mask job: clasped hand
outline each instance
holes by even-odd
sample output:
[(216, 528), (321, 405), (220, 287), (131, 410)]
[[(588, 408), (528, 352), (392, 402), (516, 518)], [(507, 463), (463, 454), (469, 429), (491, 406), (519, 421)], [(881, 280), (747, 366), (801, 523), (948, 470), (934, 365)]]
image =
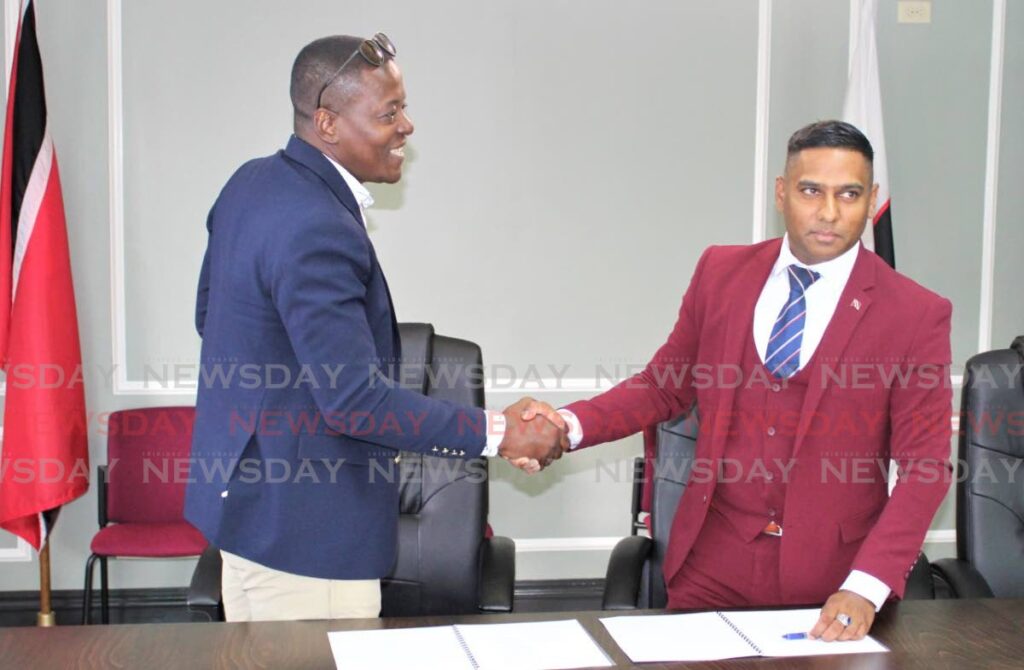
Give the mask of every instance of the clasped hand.
[(525, 397), (503, 410), (506, 422), (504, 438), (499, 446), (498, 453), (512, 464), (531, 474), (538, 472), (560, 458), (563, 452), (569, 449), (568, 427), (565, 421), (550, 404)]

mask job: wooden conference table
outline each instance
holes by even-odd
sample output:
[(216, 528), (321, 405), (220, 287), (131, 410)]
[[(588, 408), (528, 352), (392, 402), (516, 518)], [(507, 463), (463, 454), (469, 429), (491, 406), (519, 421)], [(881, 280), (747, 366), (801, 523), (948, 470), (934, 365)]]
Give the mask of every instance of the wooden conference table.
[[(631, 664), (598, 621), (599, 617), (624, 613), (574, 612), (453, 617), (218, 624), (208, 623), (71, 626), (48, 629), (26, 628), (0, 628), (0, 668), (274, 668), (335, 668), (326, 635), (328, 631), (438, 625), (454, 623), (487, 623), (554, 620), (576, 618), (621, 668)], [(968, 600), (911, 601), (885, 607), (871, 633), (892, 649), (891, 653), (780, 659), (753, 658), (688, 664), (642, 664), (642, 668), (814, 668), (818, 669), (947, 668), (1024, 668), (1024, 600)]]

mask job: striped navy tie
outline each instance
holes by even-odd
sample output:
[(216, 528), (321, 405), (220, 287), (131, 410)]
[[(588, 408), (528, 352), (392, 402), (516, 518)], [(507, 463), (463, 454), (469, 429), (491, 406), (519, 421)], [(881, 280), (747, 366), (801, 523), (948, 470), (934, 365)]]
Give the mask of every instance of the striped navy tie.
[(820, 277), (820, 273), (792, 264), (787, 269), (790, 286), (789, 297), (773, 326), (766, 353), (765, 366), (773, 375), (782, 378), (790, 377), (799, 369), (801, 345), (805, 322), (806, 312), (805, 291)]

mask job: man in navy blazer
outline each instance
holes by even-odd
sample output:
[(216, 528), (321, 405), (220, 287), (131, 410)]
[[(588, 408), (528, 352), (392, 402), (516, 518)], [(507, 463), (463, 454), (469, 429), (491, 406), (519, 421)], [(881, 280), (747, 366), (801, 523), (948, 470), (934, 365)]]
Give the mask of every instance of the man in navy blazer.
[(229, 621), (376, 616), (380, 608), (379, 578), (388, 573), (395, 559), (399, 499), (396, 463), (401, 449), (464, 458), (497, 455), (546, 463), (560, 455), (565, 434), (550, 423), (536, 428), (522, 422), (520, 405), (499, 413), (455, 405), (403, 389), (394, 382), (401, 344), (387, 283), (366, 230), (362, 209), (373, 202), (363, 182), (397, 182), (401, 176), (406, 140), (413, 130), (393, 44), (381, 33), (369, 40), (340, 35), (318, 39), (302, 49), (293, 64), (290, 91), (294, 112), (294, 134), (283, 151), (247, 162), (227, 181), (207, 220), (209, 239), (198, 286), (196, 325), (202, 340), (202, 367), (185, 515), (223, 553), (223, 600)]

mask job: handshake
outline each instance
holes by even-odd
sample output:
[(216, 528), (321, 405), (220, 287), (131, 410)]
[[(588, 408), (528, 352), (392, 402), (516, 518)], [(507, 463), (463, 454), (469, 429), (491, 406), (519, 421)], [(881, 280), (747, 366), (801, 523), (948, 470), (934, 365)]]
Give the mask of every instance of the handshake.
[(535, 474), (561, 457), (562, 453), (569, 449), (568, 426), (564, 418), (550, 404), (525, 397), (503, 410), (505, 421), (505, 430), (504, 437), (498, 448), (498, 453), (512, 464), (530, 474)]

